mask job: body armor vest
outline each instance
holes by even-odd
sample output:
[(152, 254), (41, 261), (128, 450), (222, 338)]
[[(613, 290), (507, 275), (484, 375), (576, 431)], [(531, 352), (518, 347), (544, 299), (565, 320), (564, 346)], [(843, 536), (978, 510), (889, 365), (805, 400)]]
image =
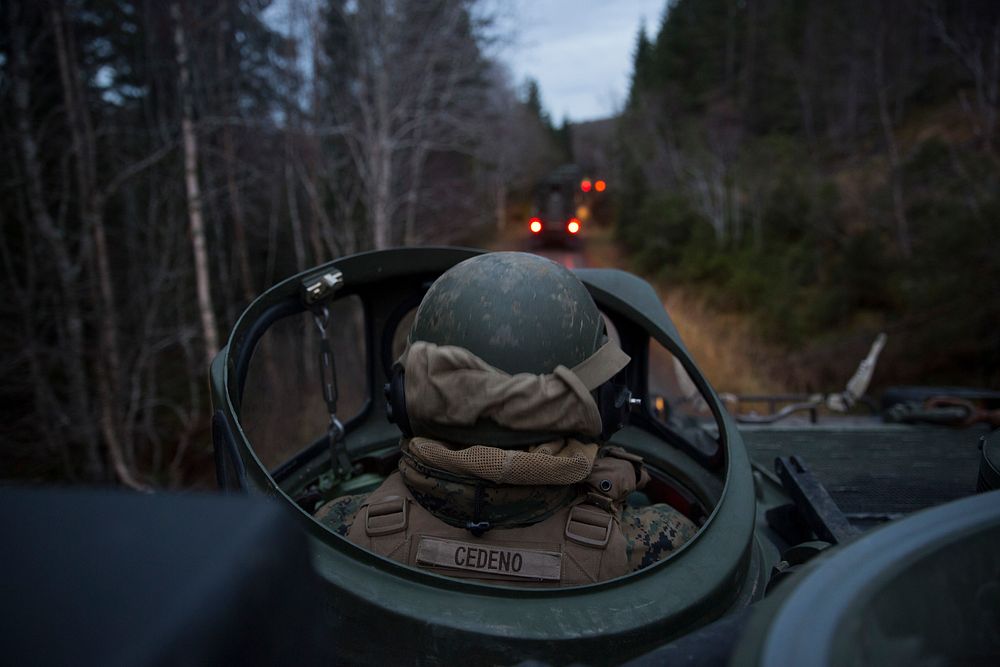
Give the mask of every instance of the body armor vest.
[(581, 490), (576, 499), (533, 525), (494, 529), (477, 536), (465, 528), (451, 525), (440, 519), (416, 501), (399, 472), (393, 473), (362, 505), (347, 536), (350, 541), (381, 555), (406, 564), (453, 577), (513, 585), (547, 587), (590, 584), (623, 575), (630, 571), (626, 553), (626, 541), (619, 524), (622, 506), (626, 496), (646, 480), (638, 458), (616, 448), (609, 448), (608, 455), (596, 460), (591, 474), (580, 486)]

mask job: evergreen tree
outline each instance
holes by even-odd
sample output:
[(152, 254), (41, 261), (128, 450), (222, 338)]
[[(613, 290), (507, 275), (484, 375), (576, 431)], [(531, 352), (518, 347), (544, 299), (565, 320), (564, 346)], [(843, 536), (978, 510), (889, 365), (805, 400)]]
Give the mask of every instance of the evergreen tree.
[(640, 27), (636, 39), (636, 43), (632, 56), (632, 71), (630, 83), (628, 100), (626, 105), (626, 109), (634, 109), (638, 102), (637, 97), (641, 91), (648, 90), (653, 83), (653, 77), (655, 72), (653, 58), (653, 46), (647, 34), (644, 22)]
[[(1000, 173), (993, 158), (1000, 99), (995, 87), (1000, 65), (983, 56), (1000, 52), (1000, 7), (996, 3), (937, 0), (917, 7), (893, 0), (864, 3), (842, 0), (783, 3), (770, 0), (672, 0), (653, 39), (637, 35), (629, 99), (619, 123), (620, 167), (626, 178), (619, 189), (620, 235), (640, 256), (645, 266), (658, 266), (677, 279), (696, 280), (753, 312), (764, 329), (794, 344), (865, 317), (919, 319), (961, 297), (944, 298), (931, 284), (950, 284), (955, 272), (940, 250), (983, 224), (982, 216), (996, 205)], [(964, 325), (970, 332), (984, 326), (976, 313), (1000, 309), (995, 296), (980, 310), (970, 307)], [(1000, 357), (1000, 348), (967, 340), (963, 343), (986, 359)], [(942, 326), (936, 335), (939, 349), (963, 336)], [(942, 233), (943, 209), (964, 224)], [(857, 276), (883, 276), (879, 284), (860, 289)], [(970, 217), (951, 208), (964, 200), (980, 212)], [(930, 129), (940, 122), (952, 127), (947, 138)], [(995, 261), (980, 257), (979, 266), (999, 271)], [(914, 351), (928, 342), (896, 341)], [(933, 164), (938, 177), (927, 182), (925, 169)], [(942, 151), (927, 145), (936, 140), (948, 147)], [(970, 172), (965, 158), (981, 166)], [(922, 284), (914, 292), (900, 286)], [(962, 107), (962, 121), (951, 114)], [(996, 377), (996, 366), (982, 376)], [(666, 245), (650, 241), (669, 237)]]
[(528, 110), (536, 117), (548, 128), (553, 128), (551, 119), (548, 113), (544, 108), (541, 98), (540, 90), (537, 80), (530, 78), (524, 83), (524, 91), (525, 104)]

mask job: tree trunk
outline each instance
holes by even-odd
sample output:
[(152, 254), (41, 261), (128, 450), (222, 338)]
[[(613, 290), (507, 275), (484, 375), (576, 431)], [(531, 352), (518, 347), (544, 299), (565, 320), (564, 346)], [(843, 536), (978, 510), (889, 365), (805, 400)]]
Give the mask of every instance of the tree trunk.
[(80, 75), (76, 62), (71, 31), (64, 22), (60, 11), (57, 7), (51, 13), (57, 50), (65, 110), (71, 132), (83, 226), (93, 234), (94, 268), (97, 278), (97, 287), (94, 301), (99, 304), (99, 354), (94, 364), (99, 402), (99, 420), (100, 428), (112, 467), (119, 482), (136, 489), (147, 488), (136, 479), (131, 467), (134, 454), (126, 444), (122, 431), (122, 361), (117, 337), (118, 321), (116, 300), (111, 272), (107, 237), (103, 216), (103, 198), (96, 188), (96, 148), (92, 126), (80, 83)]
[(295, 169), (308, 197), (314, 222), (310, 231), (311, 241), (317, 263), (322, 263), (328, 255), (335, 257), (338, 255), (336, 243), (334, 241), (333, 222), (325, 209), (321, 195), (314, 176), (318, 169), (318, 165), (313, 165), (312, 169), (308, 171), (301, 161), (296, 161)]
[(289, 215), (293, 239), (293, 248), (296, 260), (296, 270), (300, 272), (306, 269), (306, 255), (303, 229), (296, 192), (297, 186), (294, 170), (292, 152), (290, 139), (286, 136), (285, 181)]
[(505, 229), (507, 220), (507, 183), (505, 178), (498, 174), (495, 178), (495, 213), (497, 230), (501, 232)]
[(60, 340), (60, 360), (68, 377), (70, 410), (76, 429), (85, 446), (85, 466), (87, 477), (95, 481), (100, 479), (103, 473), (103, 466), (99, 455), (97, 434), (91, 414), (89, 383), (85, 366), (84, 322), (78, 293), (79, 289), (80, 265), (72, 258), (64, 232), (56, 224), (45, 204), (42, 170), (38, 157), (38, 149), (30, 119), (30, 89), (25, 71), (27, 60), (24, 30), (14, 14), (16, 6), (12, 2), (8, 7), (11, 27), (12, 85), (18, 137), (24, 163), (28, 204), (34, 224), (50, 247), (56, 270), (55, 280), (60, 289), (67, 338)]
[(225, 172), (227, 195), (233, 233), (233, 249), (240, 277), (242, 298), (247, 302), (253, 299), (255, 293), (248, 255), (246, 235), (246, 218), (243, 210), (242, 193), (237, 183), (237, 172), (236, 151), (233, 138), (233, 122), (231, 118), (239, 116), (237, 83), (240, 72), (239, 51), (235, 57), (236, 62), (231, 64), (226, 60), (226, 39), (229, 35), (223, 26), (216, 31), (216, 67), (227, 79), (222, 93), (220, 105), (225, 111), (227, 117), (222, 126), (222, 147)]
[[(373, 88), (375, 112), (374, 134), (369, 138), (370, 148), (374, 153), (371, 163), (373, 168), (372, 181), (374, 192), (371, 201), (371, 217), (374, 230), (374, 241), (375, 249), (384, 249), (392, 244), (390, 199), (392, 192), (393, 164), (393, 152), (389, 109), (391, 92), (386, 71), (376, 67), (374, 71), (374, 84)], [(385, 45), (379, 44), (380, 53), (386, 53)]]
[(235, 171), (235, 150), (233, 144), (232, 129), (228, 122), (223, 129), (223, 146), (226, 169), (226, 179), (232, 217), (235, 250), (241, 278), (243, 297), (248, 302), (254, 298), (255, 292), (248, 254), (247, 246), (245, 217), (242, 204), (241, 193), (237, 185)]
[(885, 36), (882, 30), (877, 43), (875, 53), (876, 94), (879, 116), (888, 152), (890, 171), (890, 184), (898, 248), (902, 258), (909, 258), (912, 254), (912, 245), (905, 208), (900, 156), (889, 109), (885, 78), (884, 53), (883, 43)]
[(374, 158), (371, 162), (374, 172), (372, 176), (370, 186), (373, 192), (370, 198), (371, 204), (371, 219), (373, 227), (375, 249), (386, 249), (392, 244), (390, 204), (392, 171), (392, 155), (389, 143), (388, 130), (379, 123), (379, 131), (374, 140)]
[(182, 100), (182, 138), (184, 153), (185, 185), (186, 190), (189, 227), (194, 259), (197, 299), (205, 348), (206, 364), (210, 365), (218, 349), (217, 328), (211, 294), (211, 283), (202, 209), (202, 202), (198, 176), (198, 145), (193, 123), (193, 106), (187, 48), (180, 4), (174, 1), (171, 5), (171, 15), (174, 22), (174, 38), (179, 76), (179, 84)]
[(419, 190), (422, 182), (423, 168), (426, 157), (426, 149), (422, 143), (418, 143), (411, 156), (410, 186), (408, 190), (405, 222), (404, 229), (404, 245), (415, 245), (419, 240), (416, 233), (416, 220), (419, 201)]
[(389, 200), (390, 192), (389, 181), (391, 170), (391, 157), (386, 150), (380, 150), (379, 155), (375, 162), (376, 172), (373, 185), (372, 206), (371, 217), (374, 234), (373, 240), (375, 249), (385, 249), (391, 245), (391, 236), (389, 208)]
[(754, 73), (757, 47), (758, 9), (758, 0), (747, 0), (746, 7), (747, 18), (746, 23), (746, 35), (743, 58), (743, 68), (741, 74), (740, 107), (744, 114), (749, 113), (753, 95)]

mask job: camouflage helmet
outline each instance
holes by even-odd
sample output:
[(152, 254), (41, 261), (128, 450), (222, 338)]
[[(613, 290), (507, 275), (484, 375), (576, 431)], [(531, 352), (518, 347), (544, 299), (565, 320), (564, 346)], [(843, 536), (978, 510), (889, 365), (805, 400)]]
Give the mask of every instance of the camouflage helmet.
[[(602, 315), (583, 283), (562, 265), (540, 256), (519, 252), (494, 252), (470, 258), (449, 269), (434, 282), (420, 304), (409, 337), (410, 343), (419, 341), (465, 348), (490, 365), (512, 375), (520, 373), (548, 374), (561, 365), (571, 369), (589, 358), (606, 341), (606, 329)], [(502, 447), (519, 447), (551, 440), (560, 434), (517, 431), (503, 428), (489, 420), (480, 420), (473, 429), (435, 425), (427, 435), (454, 442), (473, 442)]]

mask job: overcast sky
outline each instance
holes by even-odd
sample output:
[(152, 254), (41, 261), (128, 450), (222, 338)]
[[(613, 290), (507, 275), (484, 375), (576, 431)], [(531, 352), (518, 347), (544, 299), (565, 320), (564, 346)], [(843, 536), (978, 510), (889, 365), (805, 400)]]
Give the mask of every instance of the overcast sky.
[(509, 65), (518, 85), (530, 76), (539, 82), (543, 104), (557, 122), (567, 115), (573, 122), (607, 117), (623, 104), (628, 90), (632, 54), (640, 24), (645, 19), (648, 34), (655, 35), (666, 0), (511, 0), (505, 13), (514, 37), (513, 44), (499, 51), (498, 57)]

